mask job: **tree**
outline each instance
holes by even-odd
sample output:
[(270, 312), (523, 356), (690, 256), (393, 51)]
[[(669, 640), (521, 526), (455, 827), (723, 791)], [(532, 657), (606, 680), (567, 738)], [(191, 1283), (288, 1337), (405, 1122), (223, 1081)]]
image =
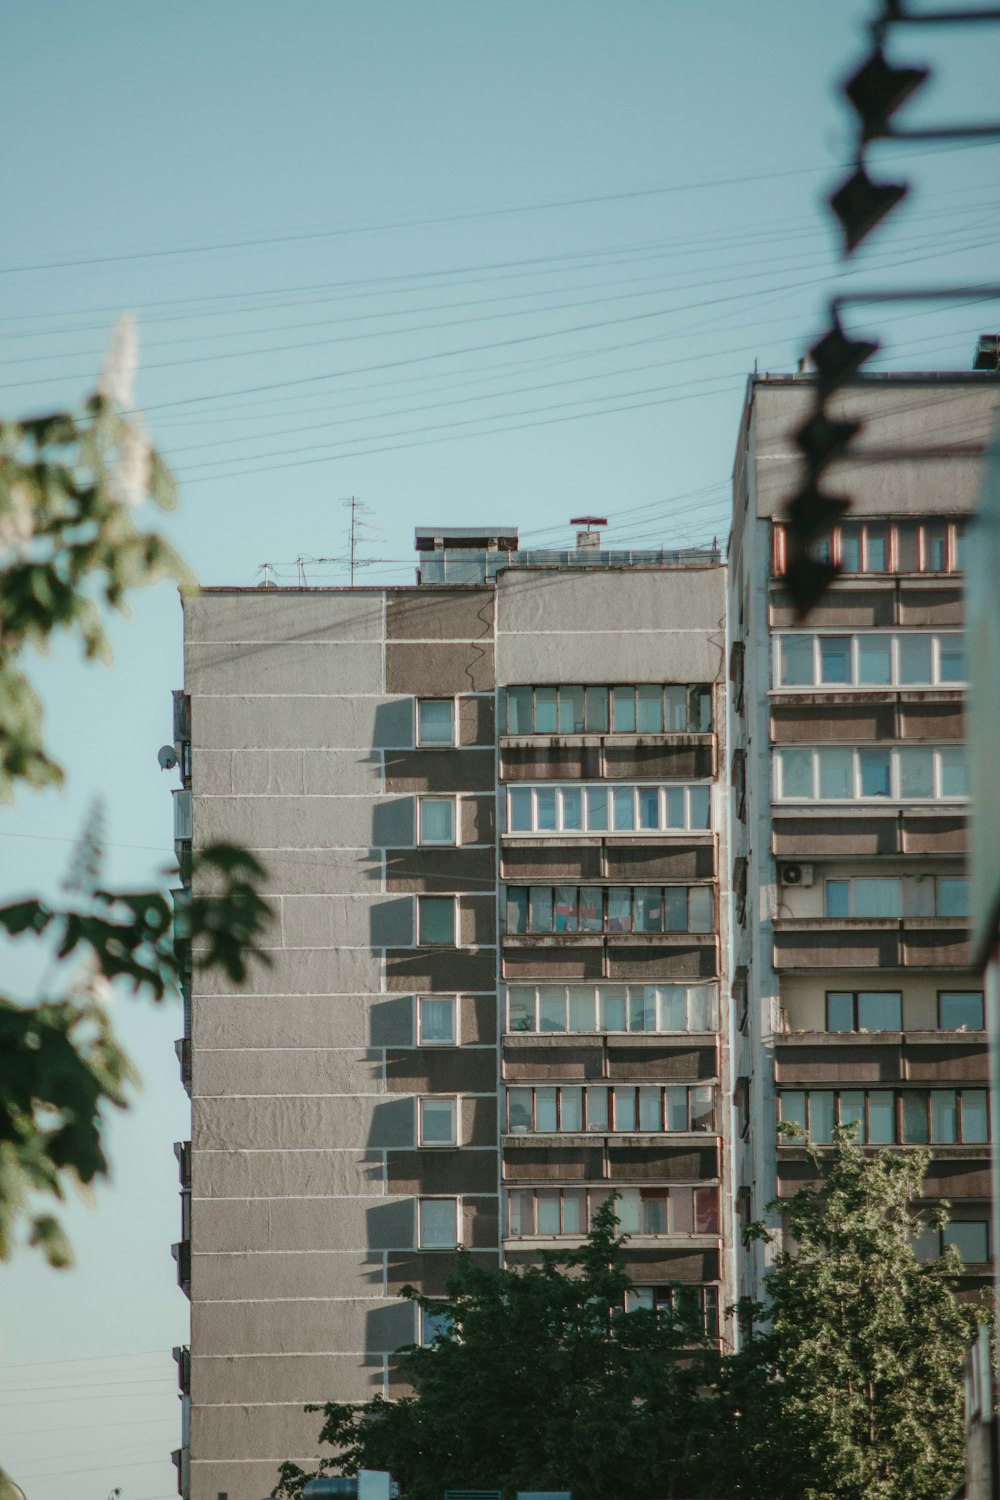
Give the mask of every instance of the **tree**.
[(722, 1362), (715, 1397), (719, 1437), (704, 1454), (708, 1492), (773, 1500), (785, 1496), (816, 1500), (937, 1500), (952, 1493), (962, 1476), (964, 1461), (962, 1361), (985, 1309), (958, 1304), (952, 1287), (961, 1267), (954, 1249), (927, 1265), (917, 1261), (912, 1250), (915, 1231), (947, 1220), (941, 1209), (914, 1213), (929, 1159), (929, 1152), (867, 1154), (842, 1130), (827, 1157), (810, 1151), (820, 1182), (768, 1207), (779, 1212), (794, 1246), (779, 1253), (767, 1280), (766, 1321), (747, 1341), (742, 1352)]
[[(30, 654), (64, 635), (79, 641), (86, 660), (109, 657), (102, 611), (126, 611), (130, 590), (169, 575), (190, 587), (190, 574), (160, 534), (137, 528), (132, 513), (147, 498), (168, 509), (176, 502), (173, 481), (131, 406), (136, 336), (129, 320), (121, 320), (96, 390), (80, 414), (58, 412), (28, 420), (0, 423), (0, 799), (10, 800), (17, 786), (43, 787), (62, 783), (64, 773), (45, 745), (41, 704), (29, 680)], [(0, 926), (12, 939), (32, 938), (46, 946), (51, 960), (33, 1004), (0, 993), (0, 1259), (8, 1259), (21, 1226), (54, 1266), (69, 1265), (72, 1254), (57, 1218), (40, 1199), (62, 1199), (69, 1183), (88, 1184), (109, 1173), (103, 1142), (105, 1109), (126, 1107), (136, 1072), (115, 1037), (104, 1003), (114, 980), (158, 1002), (177, 985), (182, 965), (172, 903), (166, 891), (111, 891), (102, 886), (99, 824), (93, 817), (83, 832), (57, 905), (34, 897), (0, 908)], [(271, 916), (254, 887), (263, 872), (249, 852), (221, 843), (202, 850), (194, 861), (200, 885), (213, 894), (190, 899), (183, 918), (200, 967), (221, 967), (239, 983)]]
[[(359, 1407), (339, 1402), (306, 1409), (325, 1413), (320, 1440), (340, 1450), (319, 1468), (352, 1474), (365, 1467), (390, 1470), (409, 1500), (439, 1500), (444, 1489), (464, 1487), (499, 1489), (511, 1497), (517, 1489), (570, 1489), (576, 1500), (605, 1500), (611, 1493), (625, 1500), (690, 1493), (691, 1414), (708, 1345), (699, 1318), (680, 1296), (676, 1312), (622, 1311), (631, 1283), (624, 1267), (623, 1244), (610, 1200), (598, 1212), (584, 1246), (573, 1254), (544, 1253), (540, 1266), (521, 1269), (484, 1268), (460, 1250), (443, 1300), (428, 1299), (408, 1287), (402, 1294), (424, 1311), (439, 1315), (444, 1326), (429, 1347), (408, 1346), (399, 1352), (399, 1376), (414, 1393), (390, 1402), (379, 1396)], [(277, 1496), (296, 1497), (309, 1476), (293, 1464), (284, 1464)]]

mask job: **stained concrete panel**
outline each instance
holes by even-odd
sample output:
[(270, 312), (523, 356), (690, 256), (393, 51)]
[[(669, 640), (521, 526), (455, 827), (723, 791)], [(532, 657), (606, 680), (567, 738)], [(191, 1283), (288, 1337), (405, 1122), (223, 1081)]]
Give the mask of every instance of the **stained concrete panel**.
[(414, 744), (414, 706), (412, 697), (386, 698), (360, 696), (356, 697), (325, 697), (313, 696), (266, 700), (253, 697), (193, 697), (191, 705), (192, 742), (196, 757), (200, 749), (238, 750), (243, 749), (402, 748)]
[(185, 684), (188, 692), (193, 695), (253, 694), (286, 696), (340, 695), (381, 692), (383, 648), (380, 643), (323, 644), (200, 644), (188, 642), (185, 648)]
[(267, 592), (254, 590), (221, 593), (209, 590), (183, 598), (185, 637), (192, 642), (244, 642), (379, 641), (383, 635), (383, 596), (379, 594), (298, 593), (286, 590)]
[[(193, 1290), (196, 1300), (255, 1300), (260, 1298), (349, 1296), (374, 1297), (381, 1295), (384, 1279), (384, 1254), (355, 1250), (336, 1252), (321, 1249), (292, 1252), (196, 1253), (193, 1257)], [(199, 1399), (212, 1400), (224, 1398), (202, 1390)], [(264, 1391), (257, 1391), (246, 1399), (265, 1397)], [(284, 1399), (282, 1392), (268, 1391), (269, 1396)]]
[[(383, 1153), (364, 1149), (321, 1150), (309, 1149), (300, 1151), (199, 1151), (193, 1154), (192, 1183), (194, 1204), (205, 1198), (290, 1197), (341, 1196), (345, 1194), (364, 1196), (383, 1191), (384, 1164)], [(234, 1289), (230, 1296), (247, 1295)], [(202, 1287), (198, 1295), (207, 1295)]]
[(490, 587), (472, 590), (450, 589), (441, 592), (421, 589), (387, 594), (386, 613), (386, 636), (389, 641), (478, 641), (491, 639), (494, 625), (494, 590)]
[(470, 749), (457, 756), (454, 750), (412, 749), (386, 752), (385, 759), (385, 792), (429, 792), (492, 791), (495, 780), (495, 757), (492, 749)]
[[(308, 1426), (301, 1426), (293, 1419), (304, 1416), (301, 1404), (331, 1400), (368, 1399), (371, 1370), (382, 1368), (382, 1357), (370, 1356), (364, 1369), (356, 1355), (303, 1353), (299, 1356), (217, 1356), (192, 1358), (192, 1397), (199, 1414), (191, 1429), (204, 1437), (211, 1428), (225, 1433), (242, 1408), (257, 1406), (261, 1416), (269, 1406), (274, 1411), (278, 1437), (287, 1432), (289, 1440), (304, 1444), (312, 1437), (312, 1451), (319, 1450), (315, 1440), (322, 1422), (321, 1413), (308, 1416)], [(228, 1452), (228, 1437), (220, 1452)]]
[(385, 691), (392, 693), (408, 693), (422, 697), (447, 697), (463, 693), (474, 693), (492, 689), (495, 681), (493, 643), (417, 643), (389, 642), (385, 649)]
[(360, 1245), (372, 1250), (405, 1248), (414, 1244), (414, 1201), (407, 1199), (351, 1198), (289, 1199), (279, 1203), (257, 1200), (203, 1200), (198, 1203), (197, 1232), (199, 1247), (206, 1252), (261, 1250), (343, 1249), (355, 1252)]
[(195, 759), (193, 787), (195, 795), (280, 796), (295, 795), (360, 794), (376, 797), (382, 790), (382, 757), (380, 752), (361, 750), (261, 750), (211, 751), (205, 750)]
[[(661, 649), (657, 636), (718, 631), (724, 634), (725, 570), (721, 565), (702, 568), (666, 569), (509, 570), (497, 579), (498, 666), (509, 651), (522, 649), (510, 637), (538, 634), (593, 632), (595, 620), (628, 622), (629, 632), (643, 635), (653, 650)], [(635, 681), (697, 681), (705, 679), (683, 673), (662, 679), (654, 669)], [(534, 679), (508, 675), (505, 668), (497, 672), (500, 683), (557, 679), (560, 662), (552, 663), (557, 677)], [(602, 675), (597, 663), (584, 681), (628, 682), (631, 678)], [(601, 633), (610, 637), (626, 633), (608, 629)]]
[[(237, 994), (224, 996), (200, 996), (193, 1008), (193, 1031), (196, 1053), (214, 1048), (295, 1047), (305, 1046), (363, 1048), (369, 1044), (369, 1013), (388, 1003), (372, 997), (345, 995), (259, 995)], [(392, 1037), (392, 1044), (404, 1043), (410, 1036), (397, 1034)], [(385, 1045), (376, 1041), (373, 1033), (372, 1045)]]
[(342, 1049), (308, 1049), (304, 1046), (300, 1048), (236, 1050), (195, 1051), (193, 1063), (193, 1093), (199, 1098), (230, 1095), (287, 1095), (359, 1092), (369, 1094), (382, 1092), (382, 1052), (361, 1052)]
[(206, 1303), (192, 1305), (192, 1342), (196, 1347), (224, 1354), (273, 1354), (320, 1353), (348, 1350), (390, 1353), (414, 1337), (414, 1308), (402, 1301), (307, 1300), (264, 1301), (238, 1304)]
[(413, 1099), (397, 1098), (382, 1103), (376, 1094), (362, 1096), (266, 1097), (232, 1097), (194, 1098), (192, 1105), (192, 1140), (196, 1149), (235, 1149), (239, 1150), (331, 1147), (342, 1148), (376, 1148), (414, 1145)]
[(363, 796), (300, 796), (247, 798), (243, 797), (195, 797), (196, 844), (200, 847), (216, 841), (235, 842), (252, 849), (268, 850), (346, 848), (366, 849), (372, 846), (413, 844), (413, 799), (397, 798), (382, 803)]
[[(276, 996), (350, 995), (377, 992), (380, 988), (381, 964), (379, 956), (366, 948), (342, 949), (287, 949), (271, 948), (268, 953), (269, 964), (251, 957), (243, 993)], [(195, 1009), (200, 996), (231, 994), (233, 982), (219, 970), (195, 970)]]
[[(413, 939), (413, 903), (410, 899), (387, 896), (303, 896), (283, 896), (280, 901), (280, 937), (282, 946), (288, 948), (309, 948), (371, 945), (377, 947), (410, 943)], [(268, 933), (268, 941), (273, 942), (274, 936)]]

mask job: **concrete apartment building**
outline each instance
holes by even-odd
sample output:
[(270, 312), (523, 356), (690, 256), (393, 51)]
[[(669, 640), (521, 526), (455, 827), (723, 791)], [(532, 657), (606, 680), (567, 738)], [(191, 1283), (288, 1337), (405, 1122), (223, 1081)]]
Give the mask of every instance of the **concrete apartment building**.
[[(995, 373), (870, 377), (841, 395), (841, 411), (866, 422), (851, 459), (833, 469), (827, 489), (851, 496), (852, 511), (823, 543), (843, 572), (807, 620), (798, 623), (781, 588), (786, 544), (780, 515), (799, 478), (791, 432), (807, 417), (813, 398), (810, 376), (754, 376), (748, 384), (736, 455), (729, 583), (734, 889), (733, 996), (734, 1154), (738, 1217), (761, 1218), (768, 1200), (793, 1193), (810, 1170), (801, 1144), (781, 1142), (776, 1121), (796, 1121), (818, 1142), (829, 1141), (834, 1123), (858, 1122), (861, 1139), (873, 1145), (931, 1145), (927, 1198), (951, 1200), (952, 1224), (942, 1235), (966, 1261), (966, 1291), (985, 1286), (993, 1257), (990, 1223), (988, 1060), (981, 977), (971, 968), (966, 879), (968, 801), (964, 755), (963, 559), (965, 522), (975, 507), (999, 396)], [(758, 1245), (738, 1252), (738, 1292), (759, 1295), (765, 1254)], [(929, 1257), (941, 1253), (941, 1234), (927, 1232), (917, 1251)]]
[(419, 530), (416, 587), (209, 589), (185, 602), (185, 685), (174, 706), (185, 788), (176, 795), (180, 847), (231, 838), (258, 853), (277, 914), (271, 958), (238, 993), (195, 968), (186, 988), (181, 1067), (192, 1101), (191, 1141), (180, 1148), (183, 1218), (177, 1270), (191, 1301), (191, 1348), (178, 1351), (186, 1423), (178, 1463), (182, 1491), (194, 1500), (264, 1500), (282, 1460), (314, 1461), (318, 1424), (302, 1404), (394, 1393), (393, 1350), (433, 1333), (396, 1294), (405, 1283), (438, 1293), (459, 1242), (488, 1264), (531, 1261), (543, 1248), (580, 1242), (594, 1207), (617, 1189), (639, 1305), (657, 1306), (686, 1293), (719, 1338), (734, 1290), (730, 1236), (728, 912), (725, 572), (717, 553), (604, 553), (591, 529), (566, 553), (519, 551), (515, 531)]

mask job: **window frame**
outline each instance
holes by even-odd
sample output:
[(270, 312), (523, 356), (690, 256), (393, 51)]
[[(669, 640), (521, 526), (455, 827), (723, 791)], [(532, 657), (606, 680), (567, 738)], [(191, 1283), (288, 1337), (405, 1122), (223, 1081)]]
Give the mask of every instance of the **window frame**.
[[(415, 998), (416, 1002), (416, 1045), (421, 1047), (440, 1046), (454, 1047), (459, 1044), (458, 1023), (460, 1009), (457, 995), (418, 994)], [(447, 1040), (426, 1037), (424, 1033), (423, 1006), (428, 1003), (446, 1004), (450, 1007), (451, 1021), (451, 1037)]]
[[(584, 884), (580, 885), (531, 884), (527, 885), (503, 882), (502, 910), (504, 935), (523, 937), (554, 936), (578, 936), (581, 932), (610, 937), (632, 936), (717, 935), (718, 921), (713, 882), (673, 883), (661, 886)], [(658, 927), (636, 928), (637, 893), (659, 892), (660, 923)], [(601, 892), (600, 926), (581, 927), (581, 905), (580, 892)], [(671, 898), (671, 892), (684, 892), (684, 926), (671, 925), (670, 917), (680, 904), (678, 896)], [(700, 917), (705, 898), (692, 893), (706, 893), (708, 901), (708, 925), (692, 925), (694, 912)], [(551, 914), (550, 925), (535, 925), (536, 914), (545, 911)], [(574, 917), (568, 914), (570, 903), (564, 899), (567, 892), (575, 892)], [(511, 925), (510, 914), (514, 911), (517, 925)], [(525, 908), (525, 896), (526, 892), (526, 915), (521, 926), (521, 915)], [(614, 915), (614, 907), (620, 908), (620, 915)], [(621, 922), (620, 926), (611, 926), (612, 921)], [(564, 912), (559, 926), (561, 906)]]
[[(611, 1035), (718, 1036), (720, 1026), (719, 981), (710, 981), (655, 984), (632, 984), (596, 981), (559, 984), (533, 983), (509, 983), (504, 986), (504, 1033), (511, 1036), (550, 1035)], [(570, 1026), (574, 991), (589, 991), (593, 1005), (594, 1025), (586, 1028)], [(519, 990), (532, 991), (531, 1026), (511, 1026), (511, 994)], [(664, 992), (683, 990), (684, 1028), (659, 1024), (669, 1005), (679, 997)], [(563, 1029), (542, 1026), (542, 1006), (547, 998), (552, 1004), (561, 1003), (566, 1022)], [(655, 1027), (636, 1027), (631, 1024), (641, 998), (643, 1017), (647, 1014), (651, 990), (655, 991), (652, 999), (656, 1017)], [(624, 1025), (620, 1028), (604, 1025), (608, 1004), (620, 1002)], [(714, 1018), (714, 1025), (699, 1027), (689, 1025), (693, 1015), (697, 1017), (696, 1006)]]
[[(945, 777), (952, 768), (948, 762), (949, 752), (961, 752), (961, 745), (953, 743), (929, 744), (906, 744), (898, 743), (881, 745), (777, 745), (772, 749), (772, 802), (778, 805), (866, 806), (927, 805), (943, 803), (949, 806), (963, 806), (969, 802), (968, 782), (961, 793), (943, 791)], [(845, 752), (851, 756), (851, 786), (846, 796), (822, 796), (822, 753)], [(926, 794), (904, 793), (902, 787), (906, 764), (901, 757), (916, 752), (931, 755), (931, 791)], [(885, 754), (889, 759), (889, 794), (864, 794), (862, 755)], [(809, 755), (811, 791), (808, 795), (785, 793), (786, 757), (792, 755)]]
[[(460, 1197), (451, 1195), (426, 1195), (417, 1198), (417, 1248), (431, 1251), (438, 1250), (453, 1251), (458, 1248), (459, 1242)], [(453, 1216), (453, 1239), (446, 1243), (429, 1243), (425, 1231), (425, 1207), (432, 1204), (451, 1204)]]
[[(849, 1035), (862, 1031), (877, 1035), (888, 1035), (904, 1032), (903, 1015), (903, 992), (899, 990), (855, 990), (851, 991), (839, 990), (826, 990), (824, 994), (825, 1012), (825, 1030), (832, 1035)], [(875, 995), (889, 999), (894, 998), (899, 1001), (899, 1027), (883, 1029), (875, 1029), (868, 1027), (861, 1028), (860, 1000), (862, 995)], [(849, 997), (852, 1005), (852, 1027), (846, 1031), (830, 1028), (830, 1001), (834, 997)]]
[[(629, 736), (668, 735), (683, 733), (710, 734), (714, 732), (715, 714), (713, 684), (709, 682), (689, 682), (679, 683), (658, 681), (623, 683), (513, 683), (505, 685), (504, 734), (511, 737)], [(659, 728), (639, 728), (641, 689), (660, 691)], [(511, 728), (510, 697), (512, 693), (530, 693), (530, 728)], [(554, 727), (538, 727), (539, 714), (536, 694), (540, 691), (547, 695), (554, 693)], [(616, 693), (622, 703), (631, 691), (633, 728), (616, 729), (614, 709)], [(684, 693), (684, 726), (671, 725), (674, 709), (667, 690)], [(563, 720), (564, 712), (575, 705), (570, 695), (582, 694), (582, 722), (574, 714), (573, 729), (566, 728)], [(704, 701), (707, 697), (709, 724), (704, 724)], [(603, 693), (603, 706), (596, 697)], [(546, 709), (551, 706), (546, 695)]]
[[(939, 990), (936, 995), (937, 1005), (937, 1029), (950, 1033), (959, 1032), (963, 1029), (973, 1032), (980, 1031), (985, 1031), (985, 990)], [(951, 996), (978, 997), (982, 1025), (974, 1028), (970, 1027), (961, 1028), (944, 1026), (942, 1022), (942, 1000)]]
[[(643, 781), (615, 783), (604, 781), (507, 783), (504, 798), (505, 836), (514, 839), (566, 835), (576, 840), (585, 837), (609, 837), (619, 834), (654, 838), (686, 836), (692, 834), (711, 835), (714, 830), (712, 780), (661, 781), (648, 779)], [(656, 793), (657, 819), (655, 824), (643, 823), (643, 813), (651, 791)], [(631, 822), (618, 826), (618, 806), (630, 792), (631, 796)], [(579, 822), (567, 821), (567, 794), (579, 798)], [(551, 825), (540, 816), (540, 797), (552, 798), (553, 816)], [(605, 811), (603, 821), (593, 821), (592, 801), (596, 802), (595, 792), (604, 798)], [(683, 818), (681, 822), (672, 821), (678, 793), (683, 797)], [(707, 798), (707, 822), (702, 824), (698, 819), (701, 797)], [(519, 810), (525, 799), (529, 809), (527, 824)]]
[[(815, 1146), (831, 1146), (833, 1127), (848, 1123), (841, 1115), (842, 1095), (863, 1095), (861, 1127), (855, 1138), (858, 1144), (880, 1146), (992, 1145), (992, 1110), (988, 1087), (954, 1083), (950, 1086), (923, 1084), (909, 1088), (890, 1085), (883, 1086), (864, 1084), (857, 1087), (809, 1086), (777, 1090), (776, 1117), (779, 1124), (787, 1120), (784, 1100), (795, 1097), (803, 1099), (805, 1139)], [(891, 1098), (892, 1122), (891, 1140), (873, 1139), (871, 1121), (871, 1095), (887, 1095)], [(953, 1139), (939, 1138), (934, 1129), (935, 1095), (954, 1094), (955, 1131)], [(981, 1096), (983, 1101), (986, 1139), (974, 1137), (967, 1140), (964, 1115), (966, 1094)], [(813, 1095), (829, 1096), (831, 1100), (831, 1138), (813, 1139), (812, 1132)], [(798, 1138), (784, 1139), (779, 1133), (779, 1144), (798, 1144)], [(923, 1125), (919, 1123), (919, 1105), (922, 1105)]]
[[(441, 696), (443, 697), (420, 697), (416, 698), (415, 743), (418, 748), (455, 748), (457, 744), (457, 705), (455, 697)], [(422, 726), (422, 707), (431, 704), (448, 704), (450, 708), (450, 738), (446, 740), (425, 738)]]
[[(417, 1096), (417, 1146), (423, 1149), (453, 1149), (459, 1145), (459, 1096), (453, 1095), (430, 1094)], [(450, 1118), (450, 1138), (446, 1140), (427, 1140), (425, 1132), (425, 1116), (428, 1106), (445, 1106), (449, 1106)]]
[[(847, 689), (865, 694), (892, 691), (923, 691), (931, 688), (962, 689), (968, 682), (967, 666), (963, 677), (945, 676), (942, 671), (942, 659), (946, 649), (958, 647), (966, 664), (966, 632), (962, 629), (928, 629), (924, 628), (881, 630), (875, 628), (848, 630), (831, 629), (823, 630), (785, 630), (774, 633), (772, 648), (772, 688), (780, 694), (793, 694), (808, 692), (842, 692)], [(886, 643), (889, 649), (890, 667), (888, 680), (884, 682), (862, 682), (861, 656), (864, 644), (870, 639)], [(904, 678), (902, 659), (903, 641), (915, 639), (926, 640), (929, 646), (930, 670), (927, 678)], [(844, 680), (823, 680), (823, 642), (843, 641), (848, 643), (849, 673)], [(806, 681), (785, 681), (786, 642), (811, 644), (811, 678)]]
[[(421, 847), (458, 847), (460, 843), (460, 830), (459, 799), (456, 794), (421, 794), (416, 797), (417, 806), (416, 829), (416, 846)], [(451, 821), (451, 836), (443, 839), (427, 838), (424, 829), (424, 810), (426, 805), (432, 803), (444, 805), (450, 807)]]
[[(502, 1135), (566, 1135), (594, 1135), (655, 1137), (685, 1135), (716, 1135), (720, 1134), (718, 1089), (715, 1083), (639, 1084), (635, 1083), (589, 1082), (526, 1083), (513, 1082), (505, 1084)], [(640, 1091), (658, 1092), (658, 1126), (642, 1125), (642, 1095)], [(670, 1126), (671, 1095), (684, 1094), (685, 1125), (679, 1128)], [(564, 1124), (564, 1095), (579, 1096), (579, 1112), (572, 1110), (580, 1124)], [(511, 1125), (511, 1104), (516, 1101), (522, 1109), (525, 1103), (523, 1095), (528, 1095), (528, 1124)], [(699, 1095), (708, 1095), (709, 1125), (695, 1125)], [(551, 1106), (555, 1123), (552, 1129), (539, 1124), (539, 1093), (547, 1096), (542, 1102), (547, 1110)], [(591, 1111), (597, 1105), (597, 1121), (591, 1121)], [(633, 1124), (624, 1123), (620, 1115), (635, 1120)], [(592, 1100), (592, 1095), (603, 1095), (603, 1101)]]
[[(459, 900), (457, 895), (437, 895), (419, 894), (415, 897), (416, 905), (416, 947), (433, 948), (445, 949), (459, 947)], [(425, 905), (431, 902), (450, 902), (452, 907), (452, 936), (450, 940), (428, 939), (424, 937), (423, 930)]]

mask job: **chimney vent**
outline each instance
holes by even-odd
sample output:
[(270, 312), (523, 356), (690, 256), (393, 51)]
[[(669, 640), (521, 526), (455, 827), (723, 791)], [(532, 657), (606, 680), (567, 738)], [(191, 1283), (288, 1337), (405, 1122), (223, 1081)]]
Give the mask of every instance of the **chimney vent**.
[(600, 528), (607, 526), (607, 518), (596, 516), (581, 516), (571, 519), (570, 524), (574, 526), (587, 528), (577, 531), (576, 540), (577, 550), (596, 551), (600, 550), (601, 541)]

